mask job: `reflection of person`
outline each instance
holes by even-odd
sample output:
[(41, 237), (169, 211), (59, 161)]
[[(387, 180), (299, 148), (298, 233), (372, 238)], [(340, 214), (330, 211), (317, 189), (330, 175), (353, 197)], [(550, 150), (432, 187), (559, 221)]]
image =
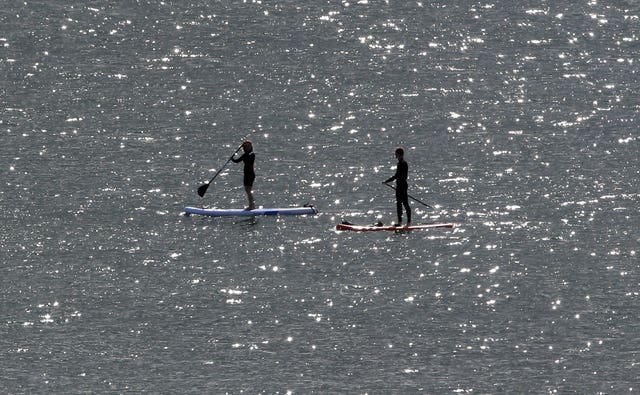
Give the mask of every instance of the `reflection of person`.
[(243, 155), (236, 159), (234, 154), (230, 159), (235, 163), (244, 162), (244, 178), (243, 183), (245, 191), (246, 192), (249, 204), (246, 210), (251, 210), (255, 209), (254, 197), (252, 190), (254, 181), (256, 176), (254, 170), (255, 155), (252, 144), (249, 140), (245, 140), (242, 144), (243, 151), (244, 151)]
[(403, 205), (407, 215), (407, 221), (406, 226), (411, 226), (411, 210), (409, 206), (408, 189), (408, 185), (407, 181), (408, 177), (408, 164), (404, 159), (404, 152), (403, 148), (399, 147), (395, 149), (395, 156), (398, 160), (398, 164), (394, 175), (383, 183), (388, 183), (395, 180), (396, 182), (396, 194), (397, 216), (398, 221), (396, 226), (402, 226), (402, 211)]

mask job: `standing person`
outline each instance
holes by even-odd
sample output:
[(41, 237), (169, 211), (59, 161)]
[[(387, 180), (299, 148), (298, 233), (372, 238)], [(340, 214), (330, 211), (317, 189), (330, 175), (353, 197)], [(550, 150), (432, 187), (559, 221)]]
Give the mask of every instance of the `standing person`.
[(244, 152), (243, 155), (236, 159), (234, 153), (230, 159), (235, 163), (244, 162), (244, 174), (243, 185), (248, 199), (249, 205), (245, 210), (251, 210), (255, 209), (254, 197), (252, 190), (255, 177), (254, 165), (255, 159), (255, 155), (251, 141), (246, 140), (241, 144)]
[(411, 225), (411, 210), (409, 206), (408, 189), (408, 185), (407, 181), (408, 177), (408, 164), (404, 159), (404, 152), (403, 148), (399, 147), (395, 149), (395, 157), (397, 158), (398, 162), (395, 175), (383, 182), (388, 183), (395, 180), (396, 182), (396, 194), (397, 216), (398, 221), (396, 226), (402, 226), (402, 211), (404, 206), (407, 216), (407, 221), (406, 225), (407, 227)]

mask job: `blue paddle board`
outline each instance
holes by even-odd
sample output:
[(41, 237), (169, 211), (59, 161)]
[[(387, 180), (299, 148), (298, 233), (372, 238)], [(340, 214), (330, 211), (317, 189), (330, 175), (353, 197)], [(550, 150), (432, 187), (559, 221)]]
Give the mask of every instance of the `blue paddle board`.
[(302, 207), (280, 208), (259, 208), (251, 210), (239, 209), (200, 208), (194, 207), (187, 207), (183, 210), (187, 216), (192, 214), (216, 217), (243, 216), (262, 216), (285, 215), (315, 215), (318, 211), (312, 206), (306, 206)]

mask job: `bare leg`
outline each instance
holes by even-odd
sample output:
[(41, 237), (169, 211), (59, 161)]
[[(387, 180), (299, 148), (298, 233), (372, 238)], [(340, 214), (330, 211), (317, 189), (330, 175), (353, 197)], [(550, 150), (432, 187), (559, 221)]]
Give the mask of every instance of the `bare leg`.
[(401, 226), (402, 222), (402, 203), (399, 199), (396, 203), (397, 209), (397, 226)]
[(407, 223), (406, 225), (407, 227), (411, 225), (412, 213), (409, 204), (408, 199), (406, 199), (403, 203), (407, 216)]
[(249, 204), (248, 209), (251, 210), (255, 209), (255, 205), (254, 198), (252, 190), (252, 186), (244, 186), (247, 196)]

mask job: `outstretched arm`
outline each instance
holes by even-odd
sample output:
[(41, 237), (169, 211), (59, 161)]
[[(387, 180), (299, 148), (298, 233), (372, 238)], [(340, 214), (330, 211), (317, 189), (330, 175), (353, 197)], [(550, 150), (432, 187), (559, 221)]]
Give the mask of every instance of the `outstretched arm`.
[(385, 181), (384, 182), (384, 183), (388, 183), (397, 179), (399, 175), (400, 167), (400, 165), (398, 165), (396, 169), (396, 171), (394, 175)]
[(234, 162), (235, 163), (241, 163), (239, 162), (243, 161), (245, 154), (241, 155), (240, 157), (236, 159), (235, 157), (235, 153), (231, 156), (230, 160)]

